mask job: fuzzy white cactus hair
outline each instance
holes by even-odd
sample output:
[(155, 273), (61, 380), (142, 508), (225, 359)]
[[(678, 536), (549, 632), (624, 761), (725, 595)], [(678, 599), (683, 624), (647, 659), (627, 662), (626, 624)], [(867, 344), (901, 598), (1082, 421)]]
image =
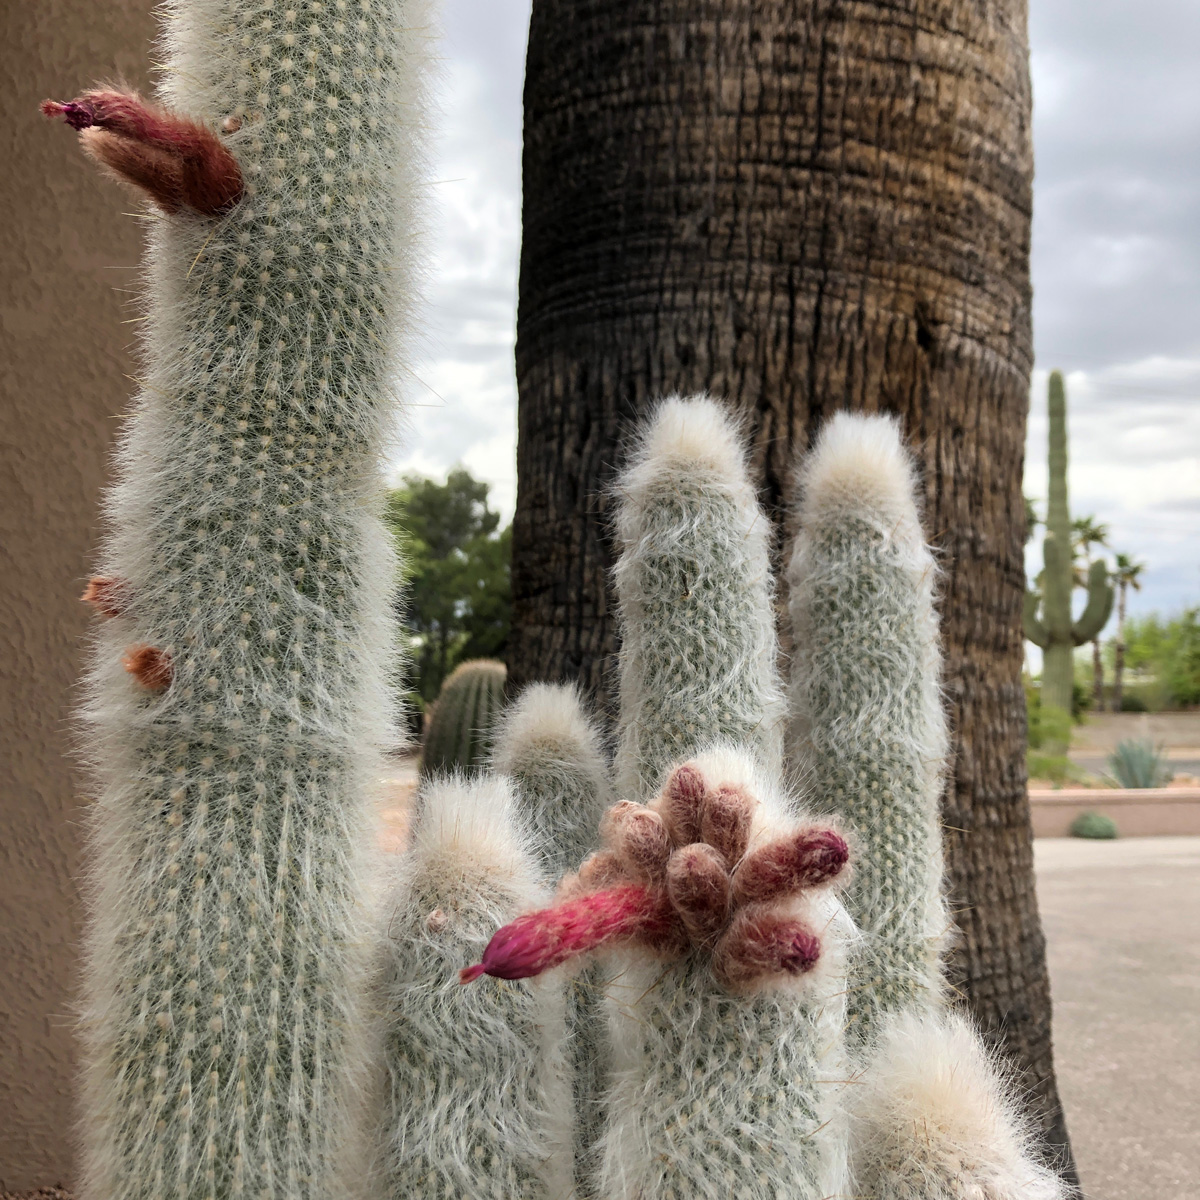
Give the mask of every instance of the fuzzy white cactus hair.
[(769, 523), (760, 509), (746, 469), (746, 455), (738, 422), (726, 407), (705, 396), (664, 399), (643, 425), (617, 485), (616, 535), (621, 552), (614, 571), (621, 634), (619, 739), (615, 767), (618, 790), (625, 796), (644, 795), (657, 786), (667, 768), (716, 740), (731, 740), (754, 747), (770, 769), (780, 762), (785, 705), (774, 662), (776, 643), (768, 553)]
[[(357, 1194), (368, 1177), (363, 1094), (376, 1026), (365, 999), (373, 922), (374, 815), (380, 749), (393, 743), (392, 550), (382, 521), (382, 457), (397, 410), (393, 382), (408, 366), (420, 245), (421, 107), (429, 33), (423, 3), (406, 0), (331, 0), (294, 9), (234, 0), (170, 0), (165, 10), (163, 97), (175, 116), (122, 93), (96, 92), (46, 111), (67, 116), (164, 209), (149, 233), (143, 385), (121, 445), (95, 596), (105, 597), (88, 688), (89, 747), (101, 788), (92, 814), (90, 917), (85, 988), (83, 1193), (90, 1200), (159, 1200), (162, 1196), (313, 1200)], [(240, 189), (208, 208), (194, 184), (196, 145), (219, 159)], [(180, 204), (137, 172), (148, 164), (188, 184)]]
[(539, 843), (548, 876), (556, 880), (574, 868), (597, 846), (599, 820), (611, 801), (612, 791), (600, 733), (585, 711), (577, 688), (567, 685), (534, 684), (525, 689), (503, 715), (496, 732), (492, 756), (492, 769), (512, 779), (520, 796), (522, 815), (539, 834)]
[[(612, 801), (612, 791), (600, 733), (585, 711), (577, 688), (567, 685), (532, 684), (509, 706), (497, 730), (492, 759), (492, 769), (510, 778), (518, 793), (522, 817), (536, 830), (544, 868), (551, 879), (559, 879), (578, 866), (597, 846), (600, 817)], [(602, 1095), (607, 1086), (610, 1053), (605, 1037), (603, 1011), (603, 971), (598, 963), (579, 963), (565, 975), (568, 1072), (574, 1101), (575, 1190), (581, 1200), (591, 1196), (594, 1183), (594, 1149), (603, 1128)]]
[(900, 1013), (886, 1018), (879, 1032), (873, 1057), (853, 1089), (849, 1089), (855, 1193), (887, 1200), (1061, 1200), (1063, 1181), (1033, 1157), (1031, 1132), (1004, 1069), (989, 1059), (971, 1025), (957, 1015)]
[(849, 1096), (854, 1192), (883, 1200), (1058, 1200), (1062, 1183), (1034, 1159), (1011, 1089), (967, 1022), (946, 1011), (941, 956), (952, 927), (943, 896), (940, 797), (948, 736), (940, 691), (940, 658), (934, 602), (935, 564), (920, 529), (916, 470), (893, 418), (838, 414), (824, 429), (801, 470), (800, 529), (788, 574), (794, 637), (790, 753), (811, 786), (814, 806), (843, 820), (855, 844), (855, 869), (846, 901), (863, 934), (850, 971), (850, 1046), (860, 1072)]
[(914, 466), (893, 418), (839, 413), (826, 424), (800, 471), (800, 527), (788, 573), (794, 640), (789, 748), (793, 764), (810, 786), (809, 799), (817, 811), (843, 819), (856, 843), (856, 868), (846, 901), (865, 938), (854, 970), (850, 1003), (857, 1036), (867, 1039), (881, 1011), (938, 1001), (942, 986), (940, 956), (951, 926), (942, 895), (942, 847), (939, 808), (947, 735), (940, 690), (940, 654), (934, 598), (936, 567), (920, 528)]
[[(793, 912), (821, 934), (822, 952), (817, 968), (802, 977), (739, 996), (716, 984), (703, 955), (668, 965), (634, 948), (614, 958), (607, 987), (614, 1065), (597, 1194), (611, 1200), (670, 1195), (708, 1200), (739, 1196), (815, 1200), (848, 1194), (846, 1123), (842, 1094), (850, 1073), (844, 1049), (846, 955), (854, 932), (835, 894), (826, 888), (795, 902)], [(690, 761), (706, 778), (738, 786), (757, 799), (752, 845), (794, 824), (800, 815), (774, 779), (763, 771), (754, 752), (719, 745)]]
[(411, 848), (398, 865), (387, 905), (388, 931), (382, 1003), (386, 1017), (384, 1057), (387, 1079), (380, 1129), (385, 1191), (391, 1197), (452, 1195), (481, 1200), (553, 1200), (570, 1195), (573, 1139), (569, 1088), (563, 1056), (564, 1015), (562, 978), (554, 974), (532, 981), (485, 980), (466, 988), (457, 981), (460, 967), (476, 960), (497, 926), (546, 900), (533, 843), (520, 817), (511, 784), (501, 776), (472, 780), (454, 777), (429, 783), (421, 796)]

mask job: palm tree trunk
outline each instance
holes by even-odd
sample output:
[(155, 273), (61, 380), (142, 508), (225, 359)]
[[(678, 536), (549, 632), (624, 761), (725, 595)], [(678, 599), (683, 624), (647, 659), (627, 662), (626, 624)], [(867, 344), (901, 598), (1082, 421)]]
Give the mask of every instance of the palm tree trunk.
[(1114, 712), (1122, 712), (1124, 662), (1126, 649), (1124, 637), (1124, 630), (1126, 611), (1127, 587), (1126, 581), (1118, 579), (1118, 617), (1115, 653), (1112, 707)]
[(524, 225), (516, 357), (519, 389), (518, 501), (514, 525), (514, 627), (509, 649), (510, 681), (579, 680), (604, 703), (609, 699), (616, 645), (606, 575), (612, 560), (607, 492), (630, 419), (662, 394), (710, 389), (746, 413), (763, 500), (785, 527), (792, 499), (791, 463), (827, 415), (840, 408), (898, 412), (924, 467), (927, 533), (941, 553), (947, 691), (957, 743), (944, 807), (950, 880), (962, 935), (956, 961), (960, 984), (979, 1023), (1022, 1067), (1049, 1148), (1069, 1164), (1068, 1138), (1054, 1080), (1044, 943), (1036, 903), (1024, 762), (1025, 712), (1021, 685), (1024, 505), (1020, 487), (1031, 360), (1029, 267), (1031, 163), (1026, 0), (866, 0), (853, 6), (827, 0), (533, 0), (525, 92)]
[(1093, 642), (1093, 705), (1095, 712), (1104, 712), (1104, 679), (1100, 640), (1098, 636)]

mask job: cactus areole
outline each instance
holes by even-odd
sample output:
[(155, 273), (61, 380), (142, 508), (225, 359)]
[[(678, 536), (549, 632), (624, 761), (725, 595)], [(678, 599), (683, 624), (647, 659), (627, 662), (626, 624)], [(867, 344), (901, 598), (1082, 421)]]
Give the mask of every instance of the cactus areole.
[(43, 108), (77, 130), (87, 152), (158, 207), (149, 236), (141, 392), (128, 423), (108, 508), (112, 525), (88, 599), (101, 617), (89, 680), (89, 747), (100, 785), (92, 814), (90, 923), (84, 1021), (83, 1192), (90, 1200), (322, 1200), (356, 1194), (369, 1173), (358, 1100), (369, 1067), (373, 1006), (365, 1000), (378, 751), (392, 741), (390, 592), (396, 573), (382, 520), (382, 453), (390, 433), (412, 302), (425, 18), (410, 0), (333, 0), (289, 7), (235, 0), (168, 0), (160, 104), (108, 89)]
[[(1073, 650), (1098, 636), (1112, 612), (1113, 593), (1103, 561), (1093, 563), (1089, 572), (1087, 604), (1078, 620), (1072, 618), (1073, 559), (1067, 477), (1068, 465), (1065, 386), (1061, 372), (1053, 371), (1049, 380), (1049, 461), (1046, 533), (1043, 546), (1044, 562), (1040, 591), (1031, 588), (1026, 595), (1024, 615), (1025, 636), (1043, 650), (1042, 704), (1070, 714), (1074, 674)], [(1055, 744), (1050, 753), (1065, 753), (1066, 745)]]

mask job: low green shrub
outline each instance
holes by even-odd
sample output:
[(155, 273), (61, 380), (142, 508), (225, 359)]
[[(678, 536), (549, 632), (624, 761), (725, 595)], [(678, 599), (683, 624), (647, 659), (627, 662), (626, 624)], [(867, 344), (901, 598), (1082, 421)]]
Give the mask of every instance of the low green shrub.
[(1080, 838), (1097, 839), (1114, 839), (1118, 837), (1118, 831), (1115, 822), (1109, 817), (1095, 811), (1089, 810), (1079, 814), (1072, 822), (1069, 829), (1071, 836)]

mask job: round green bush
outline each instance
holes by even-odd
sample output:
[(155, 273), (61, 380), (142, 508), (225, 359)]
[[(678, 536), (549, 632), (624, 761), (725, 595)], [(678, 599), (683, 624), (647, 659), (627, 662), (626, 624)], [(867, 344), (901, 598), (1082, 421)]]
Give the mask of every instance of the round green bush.
[(1095, 811), (1090, 810), (1079, 814), (1072, 822), (1069, 831), (1071, 836), (1076, 837), (1094, 839), (1114, 839), (1118, 837), (1118, 832), (1115, 822), (1109, 817)]

